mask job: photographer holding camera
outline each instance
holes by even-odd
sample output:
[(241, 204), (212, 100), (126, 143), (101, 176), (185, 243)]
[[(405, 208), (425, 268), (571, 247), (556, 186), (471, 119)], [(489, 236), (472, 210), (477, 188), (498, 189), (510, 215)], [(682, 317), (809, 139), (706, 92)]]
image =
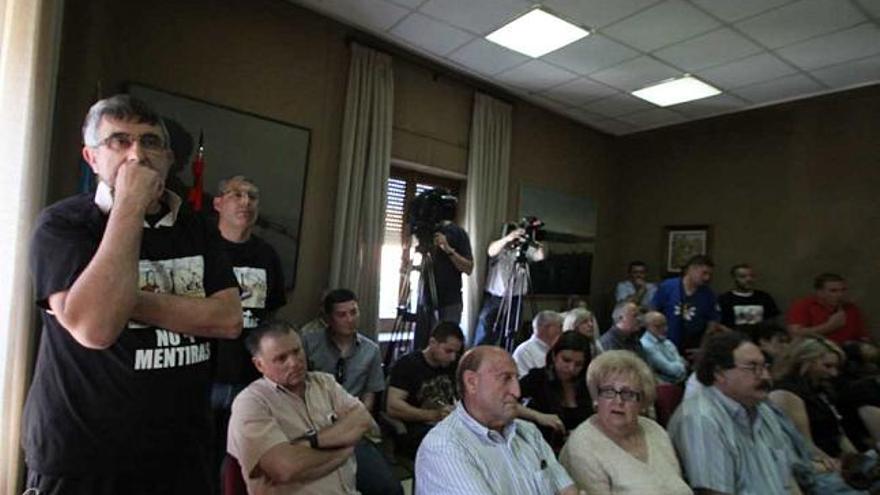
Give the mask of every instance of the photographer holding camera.
[(433, 270), (437, 293), (437, 309), (439, 316), (439, 321), (447, 321), (460, 324), (463, 306), (461, 290), (462, 286), (461, 272), (470, 275), (473, 269), (473, 263), (469, 237), (465, 231), (451, 220), (455, 210), (452, 214), (440, 222), (439, 229), (433, 234), (434, 257)]
[(516, 325), (512, 318), (504, 318), (509, 321), (499, 321), (499, 312), (506, 298), (511, 302), (507, 306), (508, 311), (519, 311), (522, 296), (529, 291), (527, 275), (518, 280), (515, 276), (518, 261), (527, 270), (526, 262), (536, 262), (545, 259), (544, 246), (536, 240), (536, 235), (543, 222), (535, 218), (524, 218), (519, 224), (507, 223), (503, 228), (505, 235), (489, 244), (487, 251), (489, 258), (489, 269), (483, 303), (472, 345), (499, 345), (507, 331), (516, 329), (507, 327)]

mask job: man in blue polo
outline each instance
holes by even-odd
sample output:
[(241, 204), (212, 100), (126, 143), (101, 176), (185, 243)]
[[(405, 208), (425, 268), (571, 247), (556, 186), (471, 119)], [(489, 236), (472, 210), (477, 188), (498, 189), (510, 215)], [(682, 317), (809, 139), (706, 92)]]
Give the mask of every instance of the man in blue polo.
[(720, 318), (715, 295), (708, 285), (711, 280), (714, 264), (710, 257), (705, 255), (697, 255), (690, 258), (682, 269), (682, 276), (665, 279), (658, 288), (652, 302), (654, 308), (665, 315), (668, 323), (668, 337), (678, 348), (684, 357), (689, 357), (700, 345), (701, 339), (706, 332), (724, 328), (718, 323)]

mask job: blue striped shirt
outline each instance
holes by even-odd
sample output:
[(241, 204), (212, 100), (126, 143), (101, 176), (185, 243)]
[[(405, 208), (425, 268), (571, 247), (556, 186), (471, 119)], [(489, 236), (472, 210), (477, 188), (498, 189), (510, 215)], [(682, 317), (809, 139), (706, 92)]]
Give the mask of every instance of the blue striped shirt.
[(792, 466), (796, 459), (789, 440), (777, 415), (764, 402), (758, 405), (753, 419), (742, 405), (725, 395), (713, 386), (705, 388), (683, 402), (671, 419), (668, 429), (690, 486), (696, 490), (701, 488), (727, 494), (750, 495), (787, 495), (793, 487)]
[(419, 447), (416, 460), (416, 495), (536, 495), (553, 494), (573, 485), (573, 481), (557, 460), (552, 450), (532, 423), (516, 419), (504, 428), (503, 433), (488, 429), (468, 414), (461, 402), (455, 410), (429, 432)]

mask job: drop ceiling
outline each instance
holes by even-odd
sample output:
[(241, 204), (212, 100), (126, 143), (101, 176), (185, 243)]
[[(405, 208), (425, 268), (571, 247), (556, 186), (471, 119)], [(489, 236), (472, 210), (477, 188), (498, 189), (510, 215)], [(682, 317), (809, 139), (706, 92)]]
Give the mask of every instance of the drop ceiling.
[[(880, 0), (548, 0), (538, 3), (521, 0), (290, 0), (297, 4), (346, 23), (439, 63), (502, 88), (540, 106), (607, 133), (621, 135), (880, 82)], [(538, 58), (530, 58), (485, 40), (486, 35), (537, 5), (592, 32), (588, 37)], [(630, 95), (630, 91), (688, 73), (723, 90), (719, 95), (662, 109)]]

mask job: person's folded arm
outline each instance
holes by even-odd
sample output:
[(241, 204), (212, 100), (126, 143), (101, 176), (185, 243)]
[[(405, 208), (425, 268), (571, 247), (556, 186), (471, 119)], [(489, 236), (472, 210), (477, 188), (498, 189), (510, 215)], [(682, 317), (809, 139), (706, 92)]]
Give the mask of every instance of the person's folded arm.
[(359, 403), (347, 411), (333, 424), (318, 431), (318, 445), (322, 448), (338, 448), (352, 446), (359, 442), (363, 435), (368, 431), (377, 427), (371, 415), (363, 405)]
[(275, 484), (285, 484), (308, 481), (320, 478), (333, 471), (345, 462), (353, 453), (353, 447), (334, 449), (313, 449), (302, 442), (282, 443), (271, 448), (260, 457), (258, 464), (259, 469)]
[(218, 291), (205, 298), (199, 298), (139, 291), (132, 318), (138, 321), (188, 335), (213, 338), (235, 338), (240, 334), (242, 327), (242, 311), (238, 287), (230, 287)]

